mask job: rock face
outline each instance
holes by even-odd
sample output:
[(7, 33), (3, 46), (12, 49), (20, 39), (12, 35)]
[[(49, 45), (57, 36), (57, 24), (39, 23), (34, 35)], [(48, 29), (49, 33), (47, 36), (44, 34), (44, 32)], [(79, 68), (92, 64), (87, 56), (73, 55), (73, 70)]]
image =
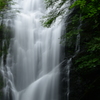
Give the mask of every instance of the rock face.
[(1, 74), (0, 75), (0, 100), (3, 100), (3, 78)]
[[(67, 78), (66, 74), (67, 72), (65, 66), (66, 68), (66, 63), (70, 57), (71, 59), (72, 57), (72, 65), (70, 71), (70, 91), (69, 100), (100, 100), (100, 80), (100, 63), (94, 61), (94, 59), (96, 59), (100, 61), (100, 58), (98, 56), (100, 52), (98, 49), (100, 44), (99, 42), (93, 41), (93, 39), (98, 37), (99, 39), (100, 35), (98, 34), (96, 34), (96, 32), (100, 32), (100, 30), (98, 30), (98, 27), (100, 27), (100, 25), (97, 27), (93, 29), (92, 24), (93, 26), (94, 22), (92, 19), (85, 19), (84, 23), (82, 20), (80, 29), (83, 31), (78, 31), (80, 35), (80, 39), (79, 43), (80, 49), (76, 55), (75, 56), (75, 51), (77, 38), (77, 34), (75, 34), (69, 33), (73, 35), (72, 36), (66, 40), (65, 53), (65, 61), (61, 66), (61, 98), (63, 98), (63, 100), (66, 100), (67, 98), (67, 82), (66, 78)], [(68, 23), (66, 27), (66, 34), (70, 32), (72, 30), (77, 30), (78, 26), (79, 28), (80, 23), (79, 16), (80, 18), (79, 8), (75, 8), (72, 12), (68, 17), (66, 22)], [(91, 49), (93, 46), (91, 48), (91, 44), (93, 43), (98, 45), (98, 46), (97, 50), (92, 51)], [(71, 23), (73, 22), (72, 20), (76, 15), (76, 19), (75, 23)], [(79, 61), (80, 59), (81, 58), (84, 60)], [(100, 16), (99, 14), (98, 16)], [(99, 23), (99, 20), (98, 21)]]

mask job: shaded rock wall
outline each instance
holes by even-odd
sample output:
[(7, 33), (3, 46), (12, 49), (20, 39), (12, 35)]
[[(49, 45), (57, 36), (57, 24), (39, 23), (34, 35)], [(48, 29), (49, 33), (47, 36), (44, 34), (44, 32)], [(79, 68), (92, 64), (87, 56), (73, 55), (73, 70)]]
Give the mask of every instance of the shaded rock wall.
[[(97, 26), (99, 27), (93, 28), (92, 24), (93, 25), (95, 25), (94, 20), (94, 18), (88, 18), (83, 21), (81, 27), (82, 31), (79, 31), (80, 37), (80, 50), (75, 57), (73, 57), (75, 54), (75, 49), (77, 38), (77, 34), (74, 34), (69, 38), (66, 37), (67, 41), (66, 39), (65, 45), (66, 43), (65, 50), (65, 62), (62, 64), (61, 69), (61, 98), (64, 100), (68, 99), (67, 98), (67, 82), (66, 80), (67, 76), (66, 71), (67, 73), (65, 66), (66, 68), (66, 63), (68, 60), (68, 59), (72, 57), (72, 64), (70, 72), (70, 96), (69, 100), (100, 100), (100, 81), (100, 66), (99, 62), (98, 64), (93, 62), (91, 63), (89, 63), (91, 60), (97, 58), (100, 62), (100, 58), (98, 58), (100, 51), (99, 52), (98, 48), (92, 52), (88, 51), (90, 44), (89, 46), (86, 44), (91, 43), (92, 43), (94, 37), (95, 38), (100, 37), (100, 24)], [(73, 30), (77, 30), (78, 27), (80, 23), (80, 10), (77, 6), (69, 15), (66, 19), (67, 19), (66, 22), (67, 23), (66, 28), (66, 34)], [(78, 62), (80, 63), (75, 63), (82, 57), (84, 57), (83, 61)], [(76, 20), (74, 24), (72, 20), (76, 15)], [(91, 58), (87, 59), (85, 57), (87, 56), (91, 55)], [(98, 23), (100, 23), (100, 21), (97, 17)], [(95, 42), (97, 43), (94, 44), (100, 45), (100, 43)], [(83, 64), (85, 65), (81, 67), (79, 66)], [(99, 17), (100, 17), (99, 13), (98, 16)], [(87, 64), (84, 64), (85, 63)], [(93, 67), (92, 65), (93, 64)]]

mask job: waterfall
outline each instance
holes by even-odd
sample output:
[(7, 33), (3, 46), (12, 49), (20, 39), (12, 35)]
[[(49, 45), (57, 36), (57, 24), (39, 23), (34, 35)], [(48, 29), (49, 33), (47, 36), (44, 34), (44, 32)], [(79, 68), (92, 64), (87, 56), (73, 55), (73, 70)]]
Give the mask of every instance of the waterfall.
[(41, 24), (40, 20), (43, 15), (44, 15), (46, 11), (44, 3), (44, 0), (15, 0), (16, 4), (11, 7), (14, 9), (19, 9), (20, 12), (15, 15), (14, 19), (10, 20), (11, 28), (12, 28), (14, 37), (10, 39), (10, 44), (6, 60), (6, 64), (3, 63), (3, 57), (2, 55), (1, 62), (1, 70), (4, 80), (5, 87), (4, 88), (4, 92), (5, 100), (58, 100), (59, 98), (59, 73), (60, 53), (60, 41), (61, 31), (63, 26), (60, 18), (58, 17), (53, 25), (49, 28), (44, 28)]
[(67, 74), (67, 100), (69, 100), (70, 88), (70, 69), (72, 62), (72, 58), (70, 58), (67, 62), (66, 68)]
[(81, 40), (80, 31), (82, 23), (81, 18), (81, 14), (80, 16), (79, 25), (77, 29), (78, 31), (78, 33), (76, 37), (75, 51), (74, 55), (67, 60), (66, 69), (67, 76), (66, 74), (67, 78), (67, 100), (71, 100), (69, 99), (70, 93), (70, 72), (72, 63), (72, 59), (77, 56), (77, 55), (80, 51), (80, 38)]

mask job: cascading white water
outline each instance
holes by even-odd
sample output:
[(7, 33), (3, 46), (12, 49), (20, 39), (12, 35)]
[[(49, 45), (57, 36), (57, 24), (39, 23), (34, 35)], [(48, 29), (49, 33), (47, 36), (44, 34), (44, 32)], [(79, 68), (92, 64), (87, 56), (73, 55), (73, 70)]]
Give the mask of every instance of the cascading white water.
[(12, 28), (14, 32), (15, 37), (11, 39), (11, 41), (6, 61), (8, 61), (7, 62), (4, 68), (3, 66), (4, 66), (3, 62), (1, 68), (6, 86), (4, 89), (4, 91), (6, 99), (10, 100), (9, 94), (10, 92), (12, 96), (12, 100), (58, 100), (59, 96), (58, 95), (59, 89), (58, 84), (59, 86), (59, 65), (60, 45), (60, 38), (62, 26), (62, 23), (58, 23), (60, 22), (60, 18), (57, 18), (54, 25), (53, 26), (49, 28), (45, 28), (41, 26), (40, 19), (45, 13), (44, 0), (16, 0), (17, 4), (12, 7), (15, 8), (20, 8), (20, 13), (18, 13), (14, 19), (15, 20), (10, 20), (13, 24)]

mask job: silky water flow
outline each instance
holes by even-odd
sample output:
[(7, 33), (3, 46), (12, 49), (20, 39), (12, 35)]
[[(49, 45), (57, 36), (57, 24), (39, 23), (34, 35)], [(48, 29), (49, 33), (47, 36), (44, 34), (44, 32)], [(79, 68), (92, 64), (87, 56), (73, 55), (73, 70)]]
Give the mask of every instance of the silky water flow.
[(14, 38), (11, 39), (7, 57), (6, 60), (6, 65), (4, 65), (3, 60), (4, 55), (3, 57), (2, 55), (1, 62), (1, 71), (4, 78), (4, 83), (5, 85), (4, 90), (5, 100), (59, 100), (59, 74), (60, 52), (60, 38), (63, 25), (60, 18), (58, 17), (53, 25), (49, 28), (44, 28), (41, 24), (40, 20), (45, 13), (46, 11), (44, 3), (44, 0), (15, 0), (13, 1), (17, 3), (11, 7), (17, 9), (21, 12), (16, 14), (15, 18), (14, 19), (10, 19), (10, 26), (13, 30)]

